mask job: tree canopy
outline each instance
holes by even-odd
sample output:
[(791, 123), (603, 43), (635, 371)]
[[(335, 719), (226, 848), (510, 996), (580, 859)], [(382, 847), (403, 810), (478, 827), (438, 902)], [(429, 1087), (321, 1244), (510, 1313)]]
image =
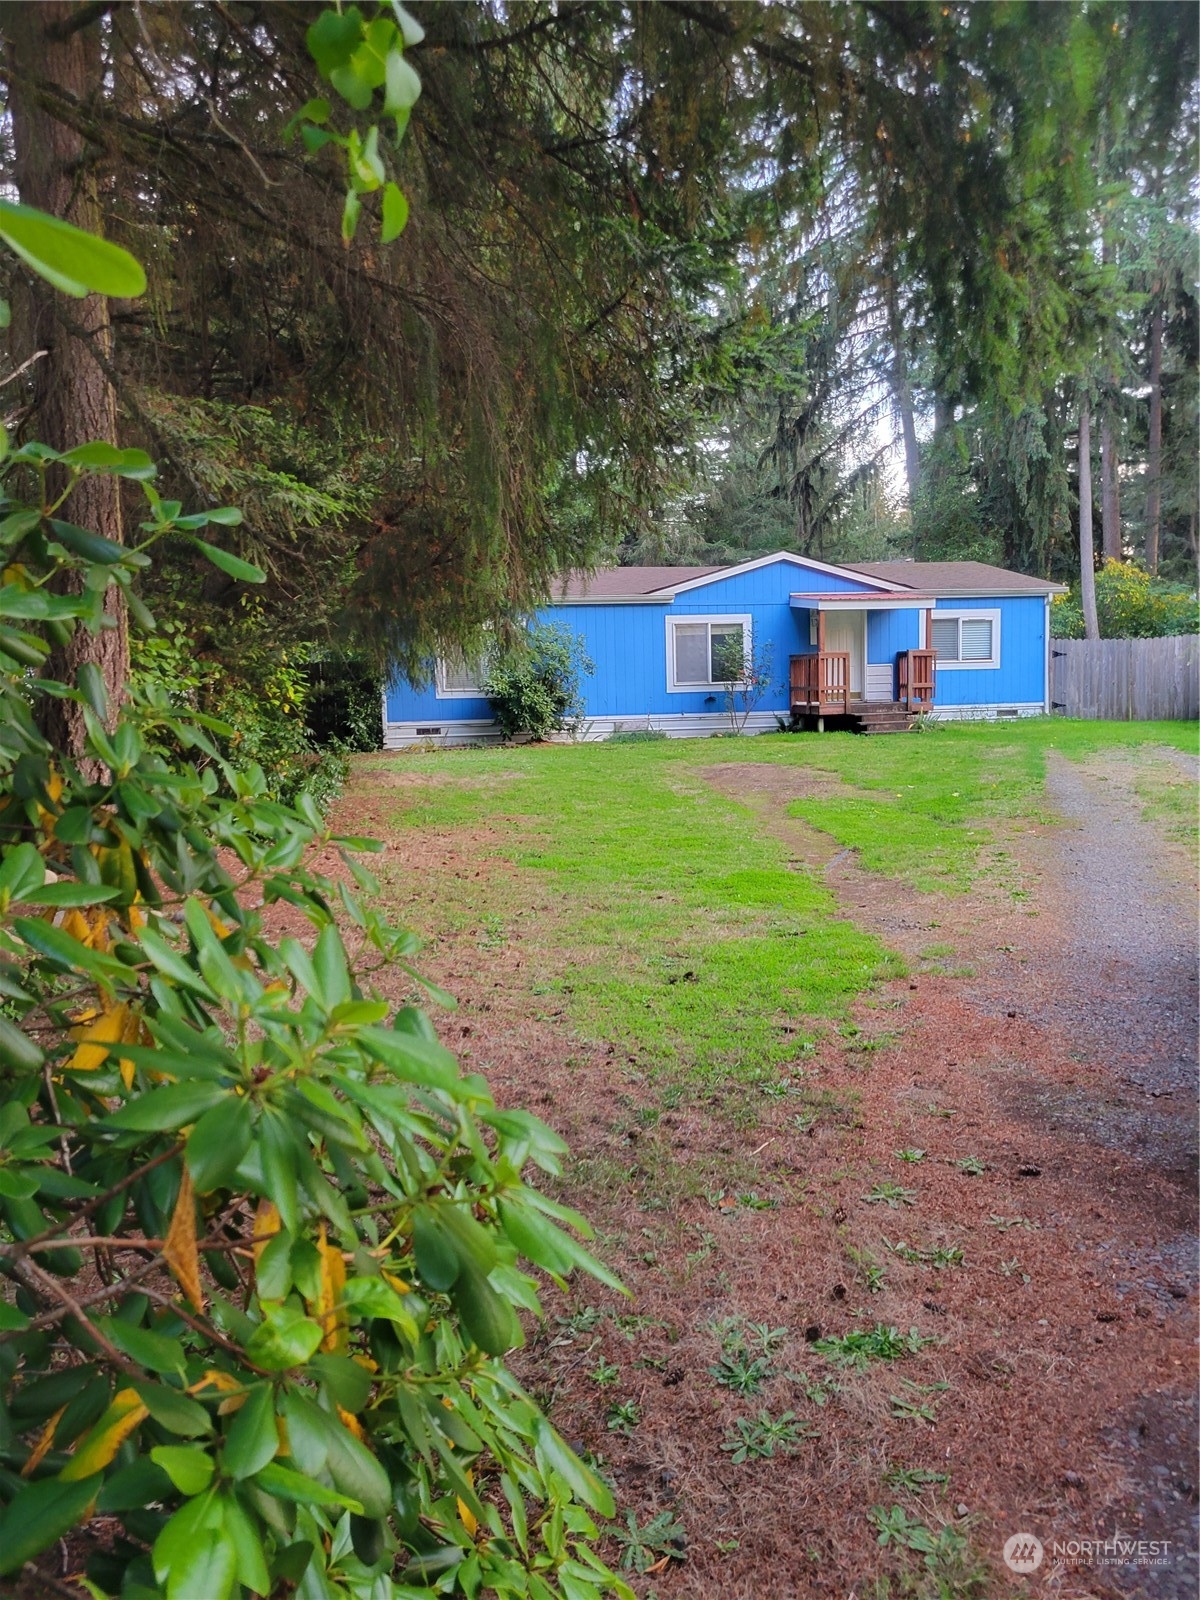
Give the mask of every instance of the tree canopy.
[[(1125, 541), (1179, 571), (1195, 529), (1195, 481), (1188, 460), (1194, 400), (1196, 305), (1188, 176), (1195, 158), (1195, 31), (1183, 5), (768, 3), (412, 5), (422, 37), (408, 52), (423, 89), (392, 165), (408, 211), (404, 233), (382, 244), (384, 187), (354, 198), (365, 223), (344, 238), (345, 143), (363, 119), (334, 93), (327, 122), (298, 114), (331, 92), (307, 41), (319, 4), (52, 4), (5, 9), (10, 175), (37, 202), (46, 185), (22, 154), (22, 120), (61, 132), (60, 182), (147, 266), (150, 290), (71, 346), (77, 371), (92, 357), (112, 388), (114, 437), (153, 449), (178, 497), (245, 507), (229, 548), (262, 564), (269, 580), (249, 610), (233, 584), (182, 548), (163, 563), (149, 599), (184, 608), (201, 646), (236, 654), (248, 638), (349, 642), (419, 674), (437, 647), (532, 606), (557, 571), (649, 547), (735, 551), (778, 529), (798, 549), (903, 540), (925, 454), (937, 513), (917, 535), (942, 546), (965, 517), (968, 543), (1031, 570), (1067, 570), (1074, 489), (1064, 464), (1079, 380), (1097, 388), (1121, 474), (1142, 486)], [(44, 419), (54, 355), (11, 402), (17, 431)], [(894, 432), (904, 438), (907, 498), (878, 469)], [(757, 530), (733, 528), (721, 507), (744, 510)]]

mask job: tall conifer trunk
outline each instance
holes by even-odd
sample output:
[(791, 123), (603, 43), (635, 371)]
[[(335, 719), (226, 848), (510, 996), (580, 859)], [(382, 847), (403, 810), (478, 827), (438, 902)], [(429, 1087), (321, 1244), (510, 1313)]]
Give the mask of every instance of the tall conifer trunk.
[[(99, 7), (62, 0), (42, 0), (37, 4), (4, 4), (0, 16), (9, 67), (14, 169), (21, 200), (95, 234), (103, 233), (103, 218), (93, 156), (81, 134), (53, 115), (54, 96), (86, 108), (103, 93)], [(29, 348), (47, 351), (32, 367), (36, 385), (33, 431), (45, 443), (61, 451), (93, 439), (117, 444), (117, 398), (104, 364), (111, 363), (112, 331), (106, 298), (95, 294), (76, 301), (36, 279), (27, 295), (27, 326), (16, 331)], [(97, 636), (80, 629), (47, 671), (73, 684), (86, 661), (100, 668), (114, 711), (123, 693), (129, 665), (125, 610), (119, 590), (112, 587), (106, 601), (106, 626)], [(123, 541), (119, 479), (91, 474), (83, 478), (62, 511), (67, 519), (117, 542)], [(82, 709), (70, 701), (48, 700), (47, 736), (64, 755), (80, 756), (85, 732)]]
[(890, 280), (887, 287), (887, 303), (890, 340), (893, 354), (892, 373), (893, 398), (901, 423), (910, 513), (913, 509), (920, 475), (920, 459), (915, 423), (915, 411), (903, 340), (903, 330), (900, 318), (895, 282)]
[(1159, 298), (1152, 313), (1150, 334), (1149, 419), (1147, 461), (1147, 486), (1145, 520), (1145, 561), (1147, 570), (1153, 575), (1157, 575), (1160, 552), (1162, 427), (1162, 371), (1164, 315), (1162, 302)]
[(1096, 605), (1092, 492), (1090, 400), (1085, 394), (1080, 405), (1079, 428), (1079, 510), (1081, 589), (1081, 600), (1087, 638), (1100, 638)]
[(1106, 404), (1102, 409), (1101, 432), (1101, 480), (1102, 548), (1105, 559), (1121, 560), (1122, 550), (1119, 493), (1119, 463), (1117, 453), (1116, 438), (1111, 405)]

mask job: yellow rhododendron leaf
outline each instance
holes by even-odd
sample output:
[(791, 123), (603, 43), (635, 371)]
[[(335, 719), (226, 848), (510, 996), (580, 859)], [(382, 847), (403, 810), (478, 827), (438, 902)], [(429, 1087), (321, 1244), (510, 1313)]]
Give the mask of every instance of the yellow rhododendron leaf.
[(340, 1406), (337, 1406), (337, 1415), (345, 1427), (360, 1441), (365, 1442), (366, 1437), (364, 1428), (355, 1415)]
[(112, 1461), (121, 1445), (150, 1413), (134, 1389), (128, 1388), (118, 1392), (108, 1408), (91, 1430), (86, 1434), (59, 1475), (62, 1481), (78, 1481), (99, 1472)]
[(243, 1384), (237, 1377), (219, 1369), (208, 1369), (200, 1380), (188, 1387), (187, 1393), (194, 1395), (209, 1387), (225, 1392), (243, 1389)]
[(217, 1415), (222, 1416), (234, 1413), (244, 1405), (248, 1396), (248, 1391), (236, 1377), (218, 1369), (209, 1369), (199, 1381), (188, 1388), (187, 1392), (194, 1395), (210, 1387), (229, 1394), (229, 1398), (221, 1402), (217, 1408)]
[(411, 1293), (411, 1285), (397, 1276), (382, 1269), (382, 1275), (385, 1280), (398, 1294), (405, 1295)]
[(56, 1428), (66, 1409), (65, 1405), (57, 1410), (49, 1419), (33, 1450), (20, 1471), (20, 1477), (29, 1477), (38, 1467), (51, 1446)]
[(253, 1256), (256, 1266), (269, 1240), (280, 1232), (282, 1227), (280, 1215), (274, 1204), (265, 1199), (261, 1199), (256, 1211), (252, 1241)]
[(123, 1003), (119, 1003), (110, 1010), (104, 1011), (93, 1021), (74, 1035), (80, 1042), (68, 1066), (70, 1071), (94, 1071), (103, 1066), (109, 1055), (109, 1046), (122, 1040), (127, 1026), (129, 1008)]
[(310, 1304), (309, 1311), (323, 1329), (321, 1349), (330, 1353), (344, 1353), (348, 1343), (348, 1314), (342, 1303), (346, 1276), (345, 1262), (341, 1250), (328, 1243), (325, 1227), (322, 1223), (318, 1245), (321, 1263), (319, 1299), (315, 1306)]
[(84, 944), (89, 944), (92, 930), (87, 920), (78, 908), (70, 908), (64, 914), (60, 925), (64, 932)]
[[(119, 1042), (127, 1044), (150, 1044), (152, 1040), (142, 1018), (141, 1012), (134, 1008), (127, 1008), (126, 1024)], [(127, 1058), (120, 1058), (119, 1065), (124, 1087), (128, 1090), (132, 1087), (136, 1069), (133, 1061)]]
[(204, 1309), (204, 1297), (200, 1274), (195, 1222), (195, 1206), (193, 1186), (190, 1174), (185, 1166), (178, 1196), (163, 1250), (163, 1258), (176, 1280), (195, 1309), (201, 1313)]
[(100, 906), (90, 919), (77, 908), (70, 908), (62, 913), (49, 912), (47, 917), (63, 930), (82, 943), (105, 954), (110, 946), (108, 929), (111, 912)]
[(116, 846), (101, 846), (96, 852), (104, 883), (120, 888), (126, 900), (132, 900), (138, 891), (138, 884), (133, 851), (127, 840), (122, 839)]
[(468, 1533), (474, 1538), (478, 1527), (478, 1521), (461, 1497), (456, 1497), (459, 1516)]

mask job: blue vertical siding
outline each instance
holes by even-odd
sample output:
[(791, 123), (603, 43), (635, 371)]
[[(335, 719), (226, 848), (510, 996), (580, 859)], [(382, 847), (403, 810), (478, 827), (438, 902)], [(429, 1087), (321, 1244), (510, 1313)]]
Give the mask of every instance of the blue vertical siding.
[(437, 726), (456, 721), (491, 719), (492, 711), (488, 701), (482, 697), (439, 699), (432, 683), (416, 689), (404, 679), (395, 678), (389, 682), (385, 691), (386, 721), (391, 722), (419, 722)]
[(898, 652), (921, 647), (922, 609), (868, 611), (867, 620), (866, 658), (868, 664), (894, 663)]
[(1045, 696), (1045, 603), (1041, 596), (1011, 598), (955, 597), (940, 601), (934, 611), (992, 610), (1000, 613), (1000, 665), (994, 668), (938, 668), (935, 705), (986, 706), (1043, 703)]

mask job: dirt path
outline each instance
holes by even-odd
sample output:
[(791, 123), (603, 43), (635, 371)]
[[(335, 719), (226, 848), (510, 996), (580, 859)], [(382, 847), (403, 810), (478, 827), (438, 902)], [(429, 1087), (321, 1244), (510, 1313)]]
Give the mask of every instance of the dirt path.
[[(964, 1552), (941, 1563), (937, 1577), (956, 1600), (1024, 1591), (999, 1560), (1009, 1533), (1082, 1541), (1122, 1531), (1172, 1542), (1164, 1567), (1045, 1566), (1027, 1590), (1064, 1600), (1141, 1595), (1169, 1600), (1196, 1591), (1193, 1378), (1195, 1201), (1186, 1179), (1190, 1123), (1185, 1006), (1155, 949), (1187, 950), (1185, 854), (1140, 831), (1130, 773), (1054, 772), (1052, 801), (1075, 821), (1034, 823), (999, 838), (971, 895), (925, 896), (863, 871), (829, 839), (786, 815), (787, 802), (837, 779), (761, 763), (713, 768), (707, 779), (752, 807), (761, 827), (786, 841), (793, 870), (822, 874), (848, 916), (906, 955), (915, 974), (863, 999), (849, 1028), (785, 1069), (778, 1098), (750, 1090), (708, 1101), (645, 1079), (634, 1056), (581, 1041), (544, 999), (547, 960), (534, 916), (481, 960), (477, 929), (441, 942), (425, 967), (461, 998), (460, 1011), (440, 1024), (445, 1039), (506, 1098), (533, 1108), (569, 1138), (574, 1154), (562, 1194), (594, 1218), (602, 1251), (635, 1293), (629, 1305), (580, 1282), (570, 1304), (551, 1294), (549, 1323), (518, 1362), (568, 1438), (598, 1459), (636, 1525), (679, 1530), (643, 1554), (638, 1594), (663, 1600), (802, 1600), (926, 1591), (875, 1588), (885, 1573), (921, 1576), (921, 1556), (881, 1546), (872, 1516), (900, 1507), (909, 1519), (962, 1540)], [(446, 836), (400, 828), (388, 839), (388, 875), (403, 894), (462, 896), (469, 883), (507, 871), (485, 830)], [(878, 1323), (917, 1330), (928, 1343), (918, 1357), (835, 1370), (812, 1344)], [(754, 1394), (738, 1395), (714, 1377), (732, 1324), (777, 1330), (769, 1374)], [(729, 1448), (735, 1426), (765, 1411), (803, 1425), (791, 1453), (738, 1463)], [(1123, 1009), (1145, 980), (1169, 1015), (1162, 1031), (1126, 1028)], [(1101, 942), (1138, 915), (1145, 910), (1138, 938)], [(1071, 996), (1098, 969), (1090, 1000)], [(1150, 875), (1154, 859), (1168, 862), (1164, 885)]]

